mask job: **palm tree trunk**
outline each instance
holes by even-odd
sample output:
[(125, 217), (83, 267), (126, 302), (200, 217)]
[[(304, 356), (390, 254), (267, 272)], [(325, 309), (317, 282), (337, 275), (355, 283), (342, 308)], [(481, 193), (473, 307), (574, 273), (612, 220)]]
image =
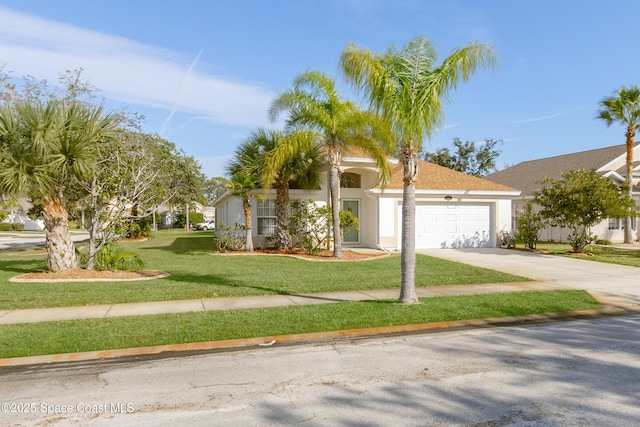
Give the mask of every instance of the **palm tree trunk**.
[[(99, 249), (97, 241), (98, 237), (98, 228), (99, 216), (95, 209), (91, 208), (90, 211), (89, 225), (88, 229), (89, 233), (89, 252), (88, 256), (86, 270), (93, 270), (95, 267), (95, 258), (97, 253)], [(94, 203), (92, 206), (96, 206)]]
[[(629, 126), (626, 133), (626, 169), (628, 189), (628, 196), (632, 199), (633, 181), (633, 151), (635, 143), (635, 130), (633, 126)], [(632, 224), (632, 220), (631, 216), (626, 216), (624, 223), (624, 243), (629, 244), (634, 243)]]
[(399, 302), (403, 304), (415, 304), (419, 303), (416, 292), (415, 283), (415, 265), (416, 261), (415, 246), (415, 183), (418, 171), (417, 166), (418, 153), (408, 147), (403, 150), (403, 178), (404, 182), (403, 191), (402, 218), (402, 225), (401, 236), (402, 240), (401, 257), (401, 289)]
[(340, 227), (340, 186), (339, 167), (341, 154), (339, 145), (334, 144), (330, 147), (329, 160), (329, 178), (330, 196), (332, 216), (332, 228), (334, 245), (333, 256), (338, 258), (343, 257), (342, 244), (342, 239)]
[(47, 264), (49, 272), (59, 272), (78, 268), (78, 262), (73, 243), (70, 237), (68, 223), (68, 213), (64, 205), (61, 192), (57, 191), (43, 196), (43, 213), (45, 228), (47, 256)]
[(292, 239), (290, 234), (288, 225), (289, 219), (289, 185), (287, 181), (279, 180), (276, 183), (276, 199), (275, 203), (276, 215), (276, 225), (274, 233), (274, 240), (277, 249), (290, 249), (292, 246)]
[(243, 196), (243, 209), (245, 217), (246, 238), (245, 243), (245, 251), (249, 251), (249, 252), (253, 251), (252, 230), (252, 225), (251, 208), (248, 196)]

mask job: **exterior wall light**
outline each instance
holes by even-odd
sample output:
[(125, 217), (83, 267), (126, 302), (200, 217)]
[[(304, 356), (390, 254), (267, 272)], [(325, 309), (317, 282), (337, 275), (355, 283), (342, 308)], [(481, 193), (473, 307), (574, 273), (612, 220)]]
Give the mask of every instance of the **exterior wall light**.
[(451, 201), (452, 200), (452, 196), (448, 195), (443, 198), (447, 201)]

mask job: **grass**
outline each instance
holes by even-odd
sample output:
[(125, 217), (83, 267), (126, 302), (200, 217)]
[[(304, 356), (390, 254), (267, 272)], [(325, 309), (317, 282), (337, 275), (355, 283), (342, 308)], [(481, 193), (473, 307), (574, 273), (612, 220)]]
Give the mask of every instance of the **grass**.
[(183, 343), (326, 331), (495, 317), (513, 316), (553, 312), (563, 312), (601, 308), (599, 304), (585, 291), (551, 291), (547, 292), (522, 292), (499, 294), (428, 298), (421, 300), (422, 304), (405, 306), (389, 300), (339, 303), (318, 305), (205, 312), (72, 321), (49, 322), (0, 326), (0, 358), (16, 357)]
[(585, 249), (584, 254), (576, 254), (571, 252), (571, 245), (564, 243), (540, 242), (537, 246), (537, 250), (545, 252), (554, 255), (574, 257), (579, 256), (583, 259), (588, 260), (629, 266), (640, 267), (640, 249), (626, 248), (619, 248), (611, 246), (590, 246)]
[[(144, 262), (145, 268), (165, 271), (171, 274), (168, 278), (147, 281), (125, 282), (31, 283), (14, 283), (7, 281), (10, 277), (29, 272), (46, 270), (45, 254), (21, 250), (0, 250), (0, 309), (33, 308), (208, 298), (216, 297), (306, 293), (336, 291), (400, 288), (400, 257), (396, 255), (369, 261), (353, 262), (313, 262), (285, 257), (255, 256), (232, 256), (216, 254), (213, 247), (213, 232), (196, 232), (166, 231), (157, 233), (156, 237), (147, 241), (120, 243), (126, 249), (137, 253)], [(416, 261), (416, 283), (417, 287), (448, 285), (510, 282), (529, 280), (521, 277), (430, 257), (418, 255)]]

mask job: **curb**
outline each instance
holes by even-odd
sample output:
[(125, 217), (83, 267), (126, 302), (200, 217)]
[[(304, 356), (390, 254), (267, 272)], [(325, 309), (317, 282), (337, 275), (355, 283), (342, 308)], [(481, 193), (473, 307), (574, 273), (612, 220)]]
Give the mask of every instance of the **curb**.
[(258, 348), (270, 348), (277, 345), (289, 346), (349, 339), (366, 339), (376, 337), (387, 337), (427, 333), (433, 333), (472, 329), (477, 329), (541, 323), (633, 315), (640, 314), (640, 307), (634, 306), (607, 305), (603, 309), (558, 313), (552, 313), (523, 316), (491, 318), (392, 326), (274, 336), (235, 339), (215, 341), (165, 345), (71, 353), (20, 357), (0, 359), (0, 368), (11, 367), (54, 367), (75, 362), (126, 361), (163, 358)]

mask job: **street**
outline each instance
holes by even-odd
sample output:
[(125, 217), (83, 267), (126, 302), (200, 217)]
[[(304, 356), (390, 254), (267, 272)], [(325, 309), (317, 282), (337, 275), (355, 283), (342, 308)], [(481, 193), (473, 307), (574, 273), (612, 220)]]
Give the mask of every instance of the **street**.
[[(21, 232), (17, 233), (7, 232), (0, 232), (0, 249), (8, 249), (26, 246), (45, 245), (45, 236), (44, 232)], [(88, 239), (88, 234), (84, 231), (71, 231), (71, 239), (76, 242)]]
[(153, 360), (84, 363), (6, 369), (0, 371), (2, 404), (0, 425), (94, 426), (253, 425), (333, 425), (376, 426), (399, 425), (441, 426), (460, 425), (489, 426), (549, 426), (564, 425), (599, 426), (636, 426), (640, 417), (640, 317), (626, 317), (451, 332), (285, 347), (257, 347), (253, 350), (183, 356)]

